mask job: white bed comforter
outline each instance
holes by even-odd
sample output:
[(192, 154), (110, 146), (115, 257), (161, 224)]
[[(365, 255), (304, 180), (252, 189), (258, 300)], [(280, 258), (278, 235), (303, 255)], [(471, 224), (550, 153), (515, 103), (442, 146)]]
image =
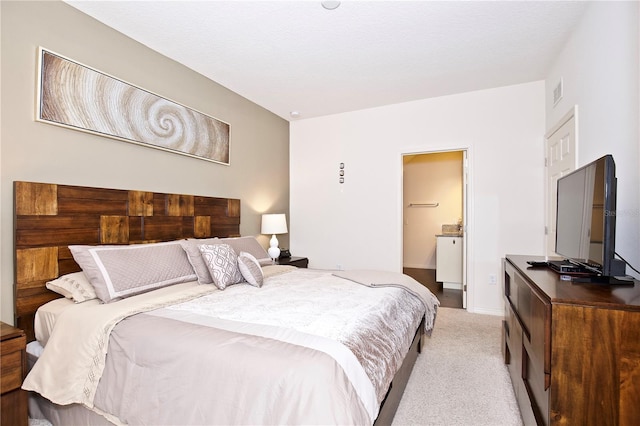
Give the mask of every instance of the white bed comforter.
[[(77, 305), (60, 316), (42, 356), (28, 376), (23, 387), (37, 392), (58, 404), (82, 403), (118, 423), (282, 423), (372, 423), (391, 380), (406, 354), (416, 328), (425, 313), (424, 303), (411, 292), (395, 287), (369, 288), (324, 272), (302, 269), (268, 278), (261, 289), (241, 283), (220, 291), (213, 287), (190, 283), (177, 285), (105, 305), (90, 302)], [(156, 368), (153, 376), (140, 364), (155, 363), (159, 353), (181, 344), (188, 345), (186, 361), (178, 357)], [(192, 406), (205, 407), (211, 411), (191, 418), (176, 412), (174, 401), (185, 392), (184, 383), (193, 384), (187, 395)], [(186, 366), (190, 356), (207, 359), (207, 353), (216, 354), (204, 372), (201, 364)], [(293, 365), (314, 365), (320, 375), (309, 381), (309, 371), (290, 371)], [(263, 392), (275, 386), (271, 374), (288, 377), (275, 387), (283, 392)], [(145, 393), (158, 388), (157, 394), (141, 396), (137, 381), (146, 381)], [(186, 375), (173, 383), (167, 381), (178, 368)], [(153, 332), (173, 337), (155, 348), (160, 339)], [(206, 338), (190, 341), (191, 331)], [(117, 371), (129, 371), (129, 377), (124, 381)], [(229, 409), (232, 401), (234, 407), (246, 407), (245, 412)], [(274, 345), (285, 353), (273, 357)], [(265, 376), (265, 386), (261, 388), (259, 376)], [(236, 355), (220, 360), (221, 353)], [(231, 359), (244, 360), (241, 365), (234, 364)], [(340, 410), (331, 409), (336, 404), (344, 404)], [(435, 298), (430, 317), (435, 316)]]

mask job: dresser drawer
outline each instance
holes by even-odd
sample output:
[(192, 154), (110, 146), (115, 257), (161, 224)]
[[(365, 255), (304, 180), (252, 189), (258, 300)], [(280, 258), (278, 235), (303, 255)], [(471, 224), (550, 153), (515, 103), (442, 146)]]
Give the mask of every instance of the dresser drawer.
[(505, 359), (512, 381), (523, 419), (525, 424), (549, 425), (549, 410), (551, 375), (551, 302), (541, 294), (537, 288), (524, 278), (524, 276), (506, 261), (504, 268), (505, 276), (505, 287), (504, 291), (505, 301), (505, 338), (506, 354)]
[(505, 262), (503, 263), (504, 275), (504, 296), (506, 301), (513, 309), (517, 309), (518, 290), (514, 279), (516, 272), (514, 268), (509, 263)]
[(15, 351), (13, 352), (2, 355), (1, 376), (1, 393), (3, 394), (7, 392), (20, 387), (22, 382), (22, 351)]
[(521, 295), (527, 293), (527, 320), (528, 334), (523, 336), (523, 379), (537, 425), (550, 425), (549, 410), (549, 389), (551, 381), (550, 347), (551, 335), (550, 325), (551, 315), (551, 304), (539, 296), (534, 288), (530, 287), (527, 292), (523, 291)]
[(531, 358), (537, 365), (537, 370), (547, 375), (545, 389), (549, 387), (551, 364), (550, 366), (551, 356), (551, 303), (545, 298), (516, 271), (511, 267), (505, 269), (508, 273), (508, 288), (509, 294), (505, 294), (506, 298), (512, 309), (514, 318), (510, 321), (518, 321), (522, 329), (523, 334), (522, 339), (524, 345), (527, 349)]
[(521, 365), (522, 359), (522, 329), (515, 316), (511, 308), (507, 308), (507, 314), (505, 320), (505, 344), (507, 356), (505, 357), (505, 361), (512, 376), (517, 377), (522, 377), (522, 369)]
[(545, 374), (545, 389), (549, 388), (551, 369), (551, 304), (547, 301), (539, 296), (534, 289), (529, 289), (529, 296), (527, 322), (528, 334), (526, 339), (524, 339), (524, 344), (532, 360), (536, 364), (537, 370)]
[(5, 425), (28, 426), (28, 413), (27, 392), (21, 389), (22, 381), (26, 370), (26, 337), (23, 331), (0, 321), (0, 332), (1, 337), (0, 344), (0, 371), (1, 375), (0, 380), (1, 387), (0, 416), (0, 424)]

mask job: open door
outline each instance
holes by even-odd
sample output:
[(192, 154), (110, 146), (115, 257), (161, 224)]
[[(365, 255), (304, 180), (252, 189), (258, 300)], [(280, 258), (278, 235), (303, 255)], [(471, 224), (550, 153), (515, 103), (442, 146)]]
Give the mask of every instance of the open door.
[[(469, 192), (469, 171), (468, 150), (458, 149), (411, 153), (402, 153), (402, 219), (403, 271), (428, 287), (444, 302), (443, 306), (467, 309), (467, 263), (469, 211), (467, 200)], [(442, 240), (446, 241), (450, 238), (439, 238), (444, 236), (443, 225), (455, 225), (459, 219), (462, 223), (462, 233), (453, 235), (461, 237), (453, 260), (453, 255), (440, 257), (447, 260), (438, 266), (438, 241)], [(444, 275), (437, 272), (447, 270)]]
[(467, 211), (468, 180), (468, 154), (466, 150), (463, 150), (463, 189), (462, 210), (463, 214), (462, 221), (463, 226), (462, 229), (463, 242), (462, 265), (463, 270), (462, 277), (462, 303), (463, 309), (467, 309), (467, 250), (468, 244), (467, 231), (468, 209)]

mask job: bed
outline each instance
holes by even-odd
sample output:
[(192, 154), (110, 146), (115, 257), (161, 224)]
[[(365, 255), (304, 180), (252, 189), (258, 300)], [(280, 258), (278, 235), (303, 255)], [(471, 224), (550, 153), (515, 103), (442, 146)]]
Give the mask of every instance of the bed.
[(433, 328), (438, 301), (427, 289), (405, 275), (379, 271), (324, 271), (272, 265), (254, 237), (239, 236), (240, 200), (234, 199), (15, 181), (15, 324), (27, 332), (32, 368), (22, 387), (30, 391), (30, 416), (50, 419), (55, 424), (390, 424), (425, 335)]

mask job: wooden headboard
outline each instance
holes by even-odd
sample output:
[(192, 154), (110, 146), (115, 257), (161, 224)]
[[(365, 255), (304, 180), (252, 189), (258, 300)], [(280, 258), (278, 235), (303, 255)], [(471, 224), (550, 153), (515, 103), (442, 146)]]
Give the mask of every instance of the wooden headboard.
[(68, 245), (126, 244), (168, 241), (186, 238), (229, 237), (240, 236), (240, 200), (180, 194), (171, 194), (131, 190), (109, 189), (17, 181), (14, 184), (14, 245), (15, 249), (14, 266), (14, 307), (16, 326), (26, 331), (28, 341), (34, 340), (34, 319), (37, 308), (43, 304), (61, 296), (46, 289), (45, 283), (62, 275), (81, 270), (71, 255)]

